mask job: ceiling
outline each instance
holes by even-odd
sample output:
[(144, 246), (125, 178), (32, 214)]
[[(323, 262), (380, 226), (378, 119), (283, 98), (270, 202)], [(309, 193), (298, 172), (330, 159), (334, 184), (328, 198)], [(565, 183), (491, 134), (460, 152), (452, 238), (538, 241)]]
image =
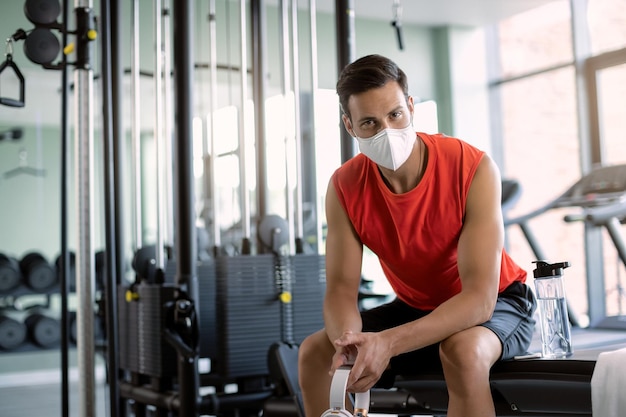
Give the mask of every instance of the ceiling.
[[(455, 25), (466, 26), (482, 26), (496, 22), (502, 19), (537, 7), (556, 0), (398, 0), (402, 10), (401, 22), (431, 26)], [(379, 20), (393, 20), (393, 8), (394, 0), (352, 0), (356, 17), (369, 18)], [(335, 7), (335, 0), (316, 0), (317, 10), (334, 13)]]

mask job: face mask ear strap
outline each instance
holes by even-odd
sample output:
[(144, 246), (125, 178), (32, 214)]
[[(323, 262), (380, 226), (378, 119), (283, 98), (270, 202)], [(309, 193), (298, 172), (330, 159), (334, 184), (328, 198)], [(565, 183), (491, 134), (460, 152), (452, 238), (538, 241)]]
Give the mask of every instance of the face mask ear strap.
[(11, 39), (7, 39), (7, 51), (5, 55), (6, 57), (5, 61), (0, 65), (0, 77), (6, 68), (10, 68), (17, 77), (19, 81), (20, 91), (20, 95), (19, 99), (10, 98), (1, 96), (1, 90), (0, 93), (0, 104), (12, 107), (24, 107), (25, 103), (25, 81), (23, 76), (21, 72), (17, 66), (14, 62), (12, 58), (12, 54)]
[(342, 119), (344, 127), (346, 131), (350, 136), (355, 137), (355, 136), (351, 120), (349, 116), (345, 113), (342, 113)]

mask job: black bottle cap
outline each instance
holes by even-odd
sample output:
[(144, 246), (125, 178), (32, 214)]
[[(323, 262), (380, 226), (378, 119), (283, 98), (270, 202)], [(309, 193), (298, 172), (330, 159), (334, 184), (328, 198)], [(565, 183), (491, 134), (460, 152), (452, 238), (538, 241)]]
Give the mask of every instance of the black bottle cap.
[(568, 261), (551, 264), (544, 261), (533, 261), (537, 266), (533, 272), (534, 278), (544, 278), (556, 276), (560, 276), (563, 274), (563, 270), (571, 265)]

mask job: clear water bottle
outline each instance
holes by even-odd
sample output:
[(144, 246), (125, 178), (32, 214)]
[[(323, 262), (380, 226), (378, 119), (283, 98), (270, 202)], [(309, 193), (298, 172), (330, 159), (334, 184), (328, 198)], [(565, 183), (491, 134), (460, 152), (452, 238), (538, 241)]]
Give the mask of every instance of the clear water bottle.
[(570, 266), (569, 262), (550, 264), (543, 261), (535, 261), (536, 268), (533, 272), (535, 280), (536, 296), (538, 303), (540, 318), (542, 349), (542, 357), (547, 358), (564, 358), (572, 355), (571, 330), (568, 314), (567, 304), (563, 282), (563, 269)]

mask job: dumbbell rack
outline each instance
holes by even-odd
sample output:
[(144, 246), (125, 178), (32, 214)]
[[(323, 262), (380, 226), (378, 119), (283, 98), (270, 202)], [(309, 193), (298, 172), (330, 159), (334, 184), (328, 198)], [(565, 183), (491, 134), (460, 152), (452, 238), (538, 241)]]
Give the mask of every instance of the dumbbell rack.
[[(0, 353), (16, 353), (59, 348), (61, 344), (61, 312), (53, 308), (53, 298), (61, 296), (61, 288), (59, 280), (59, 258), (55, 264), (51, 263), (42, 255), (34, 251), (26, 254), (19, 261), (14, 257), (4, 254), (0, 254)], [(69, 342), (75, 345), (76, 341), (76, 313), (72, 311), (68, 313), (69, 333)], [(74, 291), (75, 283), (75, 273), (71, 267), (71, 276), (70, 291)], [(96, 331), (98, 339), (102, 337), (102, 332)], [(97, 326), (97, 330), (101, 330), (101, 326)]]

